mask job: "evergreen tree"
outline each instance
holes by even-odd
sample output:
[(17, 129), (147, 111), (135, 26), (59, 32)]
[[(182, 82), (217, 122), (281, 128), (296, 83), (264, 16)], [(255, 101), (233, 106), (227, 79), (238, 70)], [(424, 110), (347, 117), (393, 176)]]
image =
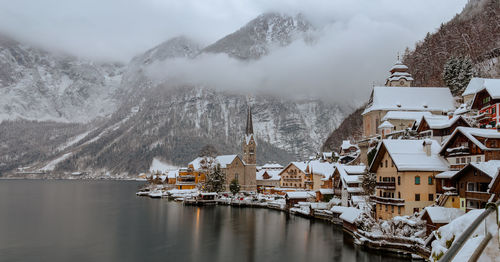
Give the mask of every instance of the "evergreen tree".
[(443, 80), (448, 88), (449, 87), (453, 95), (456, 96), (461, 95), (473, 76), (473, 67), (471, 59), (467, 57), (452, 57), (444, 64), (443, 75)]
[(233, 179), (230, 184), (229, 188), (233, 195), (237, 195), (235, 194), (239, 193), (240, 189), (240, 185), (237, 179)]
[(216, 166), (212, 168), (206, 176), (205, 180), (202, 184), (202, 191), (209, 192), (220, 192), (224, 191), (225, 179), (225, 174), (221, 171), (220, 166), (218, 163)]
[(363, 176), (362, 183), (362, 187), (365, 193), (365, 194), (372, 195), (374, 194), (376, 185), (376, 177), (375, 173), (371, 173), (369, 172), (364, 175)]

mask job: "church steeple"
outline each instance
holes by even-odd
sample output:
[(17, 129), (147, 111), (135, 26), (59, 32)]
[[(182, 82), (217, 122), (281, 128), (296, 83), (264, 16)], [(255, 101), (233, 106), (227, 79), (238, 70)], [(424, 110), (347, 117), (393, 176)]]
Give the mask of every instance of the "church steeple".
[(248, 165), (255, 165), (256, 163), (256, 143), (253, 132), (253, 126), (251, 110), (250, 105), (248, 105), (247, 112), (246, 128), (245, 133), (243, 140), (242, 146), (243, 152), (243, 161)]
[(401, 62), (398, 53), (398, 58), (396, 62), (390, 70), (391, 75), (390, 76), (386, 81), (386, 86), (392, 86), (407, 87), (411, 86), (412, 81), (414, 80), (409, 72), (408, 67)]
[(253, 134), (253, 128), (252, 117), (250, 105), (248, 105), (247, 114), (246, 129), (246, 133), (244, 134), (248, 135)]

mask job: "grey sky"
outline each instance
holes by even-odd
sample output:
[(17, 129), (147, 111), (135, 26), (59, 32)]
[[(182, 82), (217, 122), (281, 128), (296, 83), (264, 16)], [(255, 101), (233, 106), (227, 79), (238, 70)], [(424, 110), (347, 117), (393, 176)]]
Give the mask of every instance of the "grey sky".
[(299, 41), (285, 48), (279, 49), (253, 63), (246, 63), (221, 55), (204, 55), (193, 61), (179, 59), (158, 65), (149, 71), (154, 75), (205, 85), (219, 89), (251, 91), (257, 89), (291, 95), (320, 97), (340, 103), (358, 105), (365, 101), (373, 84), (382, 84), (395, 60), (397, 52), (403, 52), (407, 45), (411, 48), (429, 32), (434, 32), (440, 24), (449, 20), (464, 7), (467, 0), (312, 0), (281, 0), (277, 1), (263, 0), (180, 0), (176, 1), (158, 0), (0, 0), (0, 31), (12, 35), (18, 39), (50, 49), (59, 50), (94, 60), (128, 62), (133, 56), (143, 52), (174, 36), (185, 35), (207, 45), (236, 30), (261, 13), (272, 11), (288, 13), (301, 13), (318, 28), (318, 39), (312, 46)]
[(303, 12), (314, 22), (322, 24), (336, 21), (338, 26), (348, 26), (354, 22), (366, 19), (378, 24), (382, 28), (392, 27), (405, 30), (412, 33), (400, 36), (398, 40), (398, 48), (402, 50), (405, 45), (411, 45), (428, 31), (432, 31), (442, 22), (448, 20), (464, 6), (466, 0), (416, 0), (412, 1), (396, 0), (314, 0), (310, 1), (296, 0), (271, 1), (267, 0), (175, 0), (13, 0), (0, 0), (0, 31), (12, 35), (18, 39), (53, 49), (57, 49), (94, 59), (115, 60), (127, 61), (133, 56), (171, 37), (182, 34), (188, 35), (207, 44), (237, 29), (258, 15), (266, 11)]

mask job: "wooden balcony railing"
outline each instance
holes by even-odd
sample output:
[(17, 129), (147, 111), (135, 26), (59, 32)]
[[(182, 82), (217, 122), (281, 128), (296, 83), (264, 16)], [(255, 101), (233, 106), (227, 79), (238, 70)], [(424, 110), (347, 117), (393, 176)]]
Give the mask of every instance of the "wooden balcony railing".
[(392, 205), (403, 206), (405, 202), (405, 200), (404, 199), (388, 198), (376, 196), (370, 196), (370, 200), (373, 202), (380, 204), (385, 204)]
[(377, 189), (394, 190), (395, 190), (395, 182), (393, 181), (391, 182), (387, 181), (383, 181), (381, 182), (377, 182), (376, 187)]

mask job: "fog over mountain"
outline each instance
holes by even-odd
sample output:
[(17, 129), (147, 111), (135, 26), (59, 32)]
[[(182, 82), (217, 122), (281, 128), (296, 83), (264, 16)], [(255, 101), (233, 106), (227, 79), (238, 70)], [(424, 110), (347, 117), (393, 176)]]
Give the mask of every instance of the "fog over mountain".
[[(170, 164), (184, 165), (196, 156), (202, 146), (211, 143), (222, 153), (238, 153), (244, 128), (247, 105), (253, 106), (254, 128), (258, 143), (258, 163), (276, 161), (284, 164), (292, 160), (303, 159), (317, 152), (330, 132), (339, 126), (343, 119), (364, 102), (374, 81), (383, 81), (395, 58), (395, 50), (402, 50), (461, 7), (448, 1), (449, 7), (434, 3), (432, 13), (423, 5), (431, 2), (410, 3), (403, 8), (390, 1), (382, 1), (368, 11), (360, 7), (364, 4), (376, 5), (370, 1), (354, 1), (347, 4), (337, 1), (323, 2), (324, 8), (312, 8), (295, 1), (269, 4), (265, 2), (220, 2), (210, 5), (202, 1), (160, 2), (146, 1), (139, 6), (133, 1), (126, 5), (112, 1), (101, 4), (96, 1), (64, 3), (48, 0), (43, 4), (21, 0), (14, 3), (6, 2), (0, 12), (0, 64), (0, 132), (7, 135), (0, 142), (0, 175), (15, 175), (14, 169), (22, 167), (29, 171), (44, 171), (46, 176), (61, 177), (75, 171), (85, 171), (93, 175), (129, 176), (147, 170), (155, 157)], [(423, 24), (413, 12), (425, 13), (429, 18)], [(58, 14), (54, 14), (51, 8), (57, 5)]]

